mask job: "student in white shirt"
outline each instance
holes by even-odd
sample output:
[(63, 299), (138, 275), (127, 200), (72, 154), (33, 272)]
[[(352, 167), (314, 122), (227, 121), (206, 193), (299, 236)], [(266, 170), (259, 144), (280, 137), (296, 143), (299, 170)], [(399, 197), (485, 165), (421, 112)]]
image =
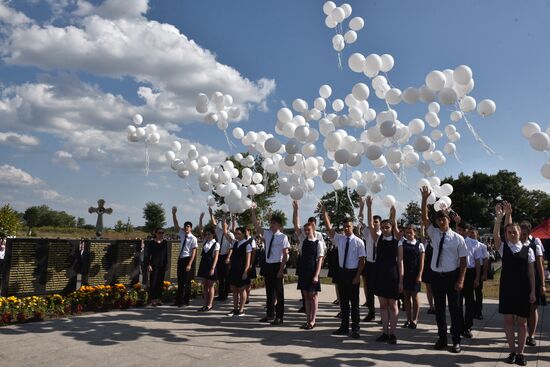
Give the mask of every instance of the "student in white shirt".
[(283, 279), (290, 246), (287, 236), (283, 232), (282, 218), (276, 215), (272, 215), (270, 219), (270, 229), (262, 230), (260, 223), (256, 215), (256, 207), (254, 203), (251, 210), (251, 220), (255, 227), (257, 235), (261, 236), (262, 240), (265, 245), (265, 284), (267, 303), (267, 312), (266, 317), (262, 318), (259, 322), (269, 322), (273, 325), (279, 325), (283, 324), (284, 310), (284, 283)]
[(178, 209), (174, 206), (172, 209), (172, 214), (175, 232), (178, 232), (180, 239), (180, 249), (178, 257), (177, 271), (178, 279), (178, 288), (176, 294), (174, 306), (180, 307), (189, 305), (191, 293), (191, 279), (193, 276), (193, 264), (196, 257), (197, 249), (198, 246), (196, 237), (192, 233), (192, 224), (190, 221), (186, 221), (183, 228), (180, 228), (176, 215)]
[[(499, 313), (504, 314), (504, 329), (510, 353), (506, 359), (506, 363), (526, 366), (526, 361), (524, 355), (524, 350), (527, 333), (527, 322), (530, 312), (530, 304), (535, 303), (535, 282), (534, 269), (535, 255), (531, 248), (522, 244), (520, 240), (520, 226), (516, 223), (512, 223), (512, 207), (507, 201), (502, 204), (497, 204), (495, 211), (496, 216), (493, 234), (495, 245), (499, 250), (502, 260), (499, 295)], [(505, 215), (505, 240), (501, 241), (500, 232), (501, 221)], [(516, 324), (518, 329), (517, 348), (515, 334)]]
[(219, 242), (220, 246), (219, 258), (217, 262), (218, 295), (216, 298), (217, 301), (226, 301), (230, 288), (228, 280), (228, 268), (229, 260), (228, 253), (233, 244), (235, 237), (232, 232), (235, 230), (235, 216), (231, 217), (232, 224), (231, 231), (228, 231), (227, 236), (229, 236), (229, 240), (224, 236), (223, 229), (223, 219), (219, 221), (215, 218), (211, 207), (209, 207), (210, 220), (215, 227), (216, 238)]
[(482, 310), (483, 308), (483, 283), (488, 280), (489, 256), (487, 245), (478, 241), (478, 237), (479, 237), (477, 229), (473, 226), (471, 224), (468, 228), (468, 237), (478, 242), (481, 257), (480, 260), (481, 267), (480, 272), (481, 273), (480, 278), (478, 281), (478, 287), (474, 290), (475, 302), (474, 318), (479, 320), (483, 320)]
[(343, 234), (336, 233), (331, 224), (330, 219), (325, 207), (323, 205), (322, 213), (327, 231), (333, 240), (333, 244), (337, 246), (338, 250), (339, 267), (338, 274), (338, 287), (340, 295), (341, 323), (340, 328), (332, 333), (335, 335), (349, 335), (350, 304), (351, 302), (351, 309), (352, 329), (351, 336), (354, 338), (360, 338), (359, 329), (360, 314), (359, 307), (359, 289), (360, 279), (365, 263), (365, 249), (363, 241), (353, 234), (353, 220), (347, 217), (343, 222)]
[(249, 278), (251, 282), (247, 287), (247, 295), (246, 304), (250, 303), (249, 302), (252, 285), (252, 281), (257, 278), (256, 261), (257, 248), (258, 248), (257, 244), (255, 240), (251, 235), (251, 231), (249, 227), (245, 227), (245, 235), (246, 239), (251, 241), (250, 244), (252, 249), (251, 256), (249, 271)]
[(448, 299), (448, 306), (451, 317), (451, 332), (453, 345), (450, 352), (461, 353), (461, 344), (462, 320), (459, 302), (459, 295), (463, 288), (467, 262), (466, 261), (467, 252), (466, 245), (462, 236), (450, 229), (450, 218), (447, 212), (443, 210), (436, 212), (436, 221), (438, 228), (433, 226), (428, 215), (427, 199), (431, 193), (429, 188), (424, 187), (420, 190), (422, 195), (422, 221), (433, 244), (433, 255), (431, 264), (432, 276), (432, 289), (434, 298), (439, 340), (434, 345), (435, 350), (442, 350), (447, 348), (446, 304)]
[(521, 231), (520, 236), (520, 240), (525, 246), (529, 246), (533, 251), (535, 255), (535, 302), (531, 304), (530, 315), (528, 319), (528, 335), (526, 341), (526, 345), (535, 347), (536, 343), (534, 337), (538, 322), (538, 305), (542, 306), (546, 305), (545, 294), (546, 290), (545, 286), (544, 269), (544, 258), (543, 247), (540, 239), (531, 236), (531, 231), (532, 227), (530, 222), (526, 221), (522, 221), (520, 224)]

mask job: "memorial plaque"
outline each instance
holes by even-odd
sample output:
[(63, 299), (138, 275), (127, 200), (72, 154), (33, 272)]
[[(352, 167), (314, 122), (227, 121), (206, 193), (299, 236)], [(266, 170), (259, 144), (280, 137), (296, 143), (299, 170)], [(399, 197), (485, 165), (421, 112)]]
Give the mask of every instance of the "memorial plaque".
[(177, 268), (178, 258), (180, 250), (180, 241), (173, 241), (169, 243), (169, 250), (168, 254), (169, 260), (167, 271), (166, 279), (171, 282), (177, 282)]
[(117, 257), (116, 265), (114, 274), (116, 283), (119, 283), (129, 285), (136, 282), (136, 276), (139, 280), (139, 253), (135, 251), (141, 246), (141, 241), (116, 241)]
[(115, 247), (113, 246), (111, 241), (103, 240), (91, 240), (89, 246), (89, 267), (86, 281), (84, 282), (91, 286), (107, 285), (111, 284), (114, 278), (114, 265), (116, 260)]
[(6, 280), (7, 286), (7, 295), (23, 296), (44, 293), (47, 276), (47, 245), (44, 241), (35, 239), (8, 239), (7, 245), (8, 253), (8, 275)]
[(67, 241), (52, 241), (48, 243), (47, 281), (45, 291), (48, 293), (60, 293), (64, 294), (75, 290), (76, 284), (76, 275), (73, 269), (73, 261), (74, 245)]

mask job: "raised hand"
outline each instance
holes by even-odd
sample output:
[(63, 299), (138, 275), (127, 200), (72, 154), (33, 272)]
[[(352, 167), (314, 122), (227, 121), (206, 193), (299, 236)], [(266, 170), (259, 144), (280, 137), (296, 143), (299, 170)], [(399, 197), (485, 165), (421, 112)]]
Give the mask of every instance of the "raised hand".
[(504, 216), (504, 212), (503, 207), (501, 203), (497, 203), (495, 206), (495, 213), (496, 217), (501, 218)]
[(177, 208), (178, 207), (174, 206), (172, 208), (172, 214), (176, 214), (177, 212)]
[(507, 215), (512, 213), (512, 208), (511, 204), (507, 201), (504, 201), (502, 206), (505, 214)]
[(422, 199), (427, 200), (431, 193), (430, 189), (426, 186), (423, 186), (420, 190), (422, 197)]
[(298, 209), (298, 201), (294, 200), (292, 202), (293, 209), (296, 210)]
[(205, 213), (203, 212), (202, 211), (199, 218), (202, 222), (202, 220), (204, 217)]
[(213, 212), (212, 207), (209, 207), (208, 210), (209, 214), (212, 215), (213, 215)]
[(368, 207), (372, 206), (373, 200), (373, 199), (369, 194), (366, 198), (366, 203)]
[(358, 201), (359, 206), (360, 208), (364, 206), (365, 204), (365, 199), (363, 197), (359, 196)]

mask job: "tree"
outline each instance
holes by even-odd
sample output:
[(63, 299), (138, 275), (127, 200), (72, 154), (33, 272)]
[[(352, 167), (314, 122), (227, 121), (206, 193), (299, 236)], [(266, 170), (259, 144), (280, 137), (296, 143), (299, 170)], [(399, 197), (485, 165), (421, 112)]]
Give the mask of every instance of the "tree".
[[(349, 217), (355, 219), (355, 209), (360, 207), (358, 203), (359, 196), (356, 191), (352, 191), (348, 197), (348, 190), (346, 186), (343, 189), (337, 190), (327, 193), (321, 197), (320, 201), (322, 202), (330, 216), (332, 226), (336, 230), (340, 230), (344, 219)], [(315, 213), (319, 218), (320, 226), (324, 228), (324, 224), (320, 208), (316, 207)]]
[(491, 175), (475, 172), (470, 177), (462, 173), (455, 179), (451, 177), (443, 179), (442, 183), (450, 183), (454, 189), (451, 198), (453, 200), (452, 209), (458, 213), (464, 221), (479, 227), (490, 227), (493, 223), (493, 214), (495, 203), (504, 200), (509, 201), (513, 207), (513, 217), (514, 221), (528, 220), (535, 226), (550, 214), (550, 195), (539, 190), (528, 190), (521, 185), (521, 178), (517, 176), (515, 172), (510, 172), (506, 170), (499, 170), (497, 174)]
[(19, 213), (12, 208), (8, 203), (0, 208), (0, 237), (15, 236), (18, 231), (22, 229), (22, 225)]
[(29, 234), (34, 227), (52, 226), (55, 227), (73, 227), (76, 225), (76, 221), (75, 217), (70, 215), (63, 211), (56, 211), (51, 209), (47, 205), (33, 206), (26, 209), (23, 215), (26, 225), (29, 229)]
[(143, 210), (143, 218), (145, 219), (145, 223), (144, 227), (147, 232), (152, 233), (158, 228), (165, 227), (166, 223), (165, 211), (161, 203), (147, 202)]
[(85, 226), (86, 225), (85, 220), (84, 218), (80, 217), (77, 218), (76, 226), (80, 228), (81, 227)]
[(412, 201), (410, 202), (409, 202), (406, 208), (404, 213), (402, 213), (402, 217), (401, 222), (402, 225), (407, 224), (417, 224), (417, 225), (421, 223), (421, 209), (417, 201)]
[[(255, 165), (251, 168), (253, 172), (259, 172), (264, 178), (263, 183), (265, 187), (265, 191), (259, 195), (254, 195), (253, 200), (257, 206), (256, 212), (258, 220), (260, 220), (265, 223), (268, 219), (268, 215), (274, 202), (272, 199), (278, 191), (278, 174), (265, 171), (262, 165), (263, 157), (259, 156), (255, 156)], [(243, 213), (238, 215), (238, 221), (240, 225), (247, 226), (251, 225), (251, 215), (250, 210), (247, 210)], [(236, 169), (241, 172), (244, 167), (233, 157), (228, 157), (228, 159), (232, 161)], [(218, 205), (220, 206), (224, 204), (224, 198), (212, 192)], [(220, 211), (217, 211), (215, 216), (220, 217), (224, 214)], [(249, 156), (249, 153), (242, 153), (243, 157)]]
[(285, 213), (281, 210), (273, 210), (270, 215), (270, 217), (273, 216), (278, 216), (281, 218), (282, 222), (282, 226), (285, 227), (287, 223), (287, 217)]
[(125, 223), (122, 222), (122, 220), (118, 219), (114, 227), (114, 231), (117, 232), (122, 232), (126, 231), (126, 227)]

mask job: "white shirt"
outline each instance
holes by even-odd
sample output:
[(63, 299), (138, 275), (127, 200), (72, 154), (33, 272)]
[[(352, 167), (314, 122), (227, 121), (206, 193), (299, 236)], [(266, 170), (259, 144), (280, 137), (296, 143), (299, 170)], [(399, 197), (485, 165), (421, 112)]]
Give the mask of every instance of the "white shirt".
[[(544, 248), (539, 238), (534, 238), (535, 246), (536, 249), (535, 254), (536, 257), (541, 256), (543, 256), (544, 250)], [(531, 242), (532, 239), (533, 241), (533, 238), (530, 234), (525, 242), (523, 242), (523, 245), (530, 246)]]
[[(520, 242), (519, 242), (515, 244), (508, 244), (509, 249), (515, 254), (516, 253), (520, 252), (525, 245), (524, 245)], [(528, 255), (528, 263), (534, 263), (535, 261), (535, 257), (534, 253), (531, 248), (529, 248)], [(503, 247), (505, 242), (502, 242), (500, 247), (499, 250), (501, 257), (503, 256), (504, 247)]]
[(244, 252), (248, 253), (252, 252), (253, 248), (251, 243), (247, 243), (249, 239), (244, 239), (240, 241), (238, 241), (237, 246), (237, 247), (241, 247), (245, 242), (246, 244), (247, 242), (246, 249), (246, 251)]
[[(366, 256), (366, 260), (369, 262), (373, 263), (375, 262), (374, 255), (374, 240), (372, 237), (368, 226), (364, 226), (362, 233), (365, 239)], [(380, 236), (382, 232), (379, 230), (376, 232), (378, 237), (379, 236)]]
[[(182, 258), (190, 257), (193, 249), (198, 247), (197, 239), (191, 232), (187, 235), (183, 229), (180, 229), (179, 233), (180, 239), (180, 253), (179, 257)], [(187, 236), (187, 241), (184, 240)], [(184, 244), (185, 241), (185, 245)]]
[[(251, 248), (253, 249), (257, 249), (257, 244), (255, 240), (255, 239), (252, 238), (251, 243)], [(250, 238), (249, 236), (248, 241)]]
[(348, 238), (350, 239), (348, 251), (346, 259), (346, 264), (344, 264), (345, 250), (348, 236), (341, 234), (335, 233), (333, 240), (337, 245), (338, 250), (338, 254), (339, 264), (340, 268), (351, 269), (357, 269), (360, 258), (366, 256), (364, 242), (359, 238), (353, 234)]
[[(404, 237), (403, 237), (399, 240), (398, 245), (399, 246), (403, 246), (403, 244), (405, 241), (410, 244), (415, 246), (418, 241), (415, 239), (414, 239), (411, 241), (408, 240)], [(419, 243), (419, 251), (420, 253), (424, 253), (425, 252), (425, 248), (423, 244), (421, 243)]]
[(465, 241), (468, 253), (467, 258), (467, 268), (475, 268), (475, 260), (482, 260), (483, 258), (483, 252), (479, 242), (476, 240), (469, 237), (465, 237), (464, 240)]
[(479, 242), (478, 242), (480, 249), (481, 255), (482, 255), (481, 259), (487, 259), (489, 258), (489, 254), (488, 249), (486, 244)]
[[(286, 235), (278, 230), (273, 236), (272, 230), (264, 230), (263, 236), (265, 247), (265, 254), (267, 263), (281, 263), (283, 259), (283, 250), (290, 248), (290, 244)], [(270, 245), (271, 244), (271, 253), (269, 253)], [(273, 242), (271, 243), (271, 240), (274, 235)], [(271, 255), (268, 257), (268, 254)]]
[(223, 231), (221, 222), (218, 222), (218, 223), (215, 229), (217, 239), (219, 240), (220, 246), (220, 255), (227, 255), (228, 252), (231, 247), (231, 245), (235, 240), (233, 233), (229, 232), (227, 234), (231, 239), (231, 241), (227, 241), (229, 240), (223, 235)]
[(436, 266), (439, 252), (439, 243), (443, 234), (439, 228), (435, 228), (431, 223), (426, 230), (432, 242), (433, 254), (431, 265), (432, 271), (439, 272), (450, 272), (456, 270), (459, 266), (461, 257), (467, 257), (468, 253), (466, 245), (463, 237), (457, 233), (450, 229), (445, 234), (442, 252), (440, 259), (439, 267)]
[(214, 244), (214, 251), (219, 251), (220, 249), (220, 247), (219, 242), (218, 244), (214, 238), (213, 240), (209, 241), (206, 242), (203, 247), (203, 251), (206, 252), (210, 251), (210, 249)]
[(5, 248), (4, 250), (0, 250), (0, 260), (4, 260), (5, 258)]
[[(316, 238), (310, 241), (318, 241), (317, 244), (317, 257), (325, 256), (325, 251), (324, 242), (321, 242), (317, 236), (316, 237)], [(300, 235), (300, 241), (298, 245), (298, 248), (299, 254), (303, 254), (302, 253), (303, 242), (308, 238), (306, 236), (302, 235)], [(320, 232), (315, 232), (318, 233)]]
[[(318, 240), (323, 249), (323, 253), (325, 252), (326, 246), (322, 233), (318, 231), (315, 231), (315, 236), (317, 241)], [(303, 231), (301, 231), (299, 236), (298, 239), (298, 248), (300, 254), (303, 241), (307, 238)], [(325, 256), (323, 255), (318, 255), (321, 256)]]

